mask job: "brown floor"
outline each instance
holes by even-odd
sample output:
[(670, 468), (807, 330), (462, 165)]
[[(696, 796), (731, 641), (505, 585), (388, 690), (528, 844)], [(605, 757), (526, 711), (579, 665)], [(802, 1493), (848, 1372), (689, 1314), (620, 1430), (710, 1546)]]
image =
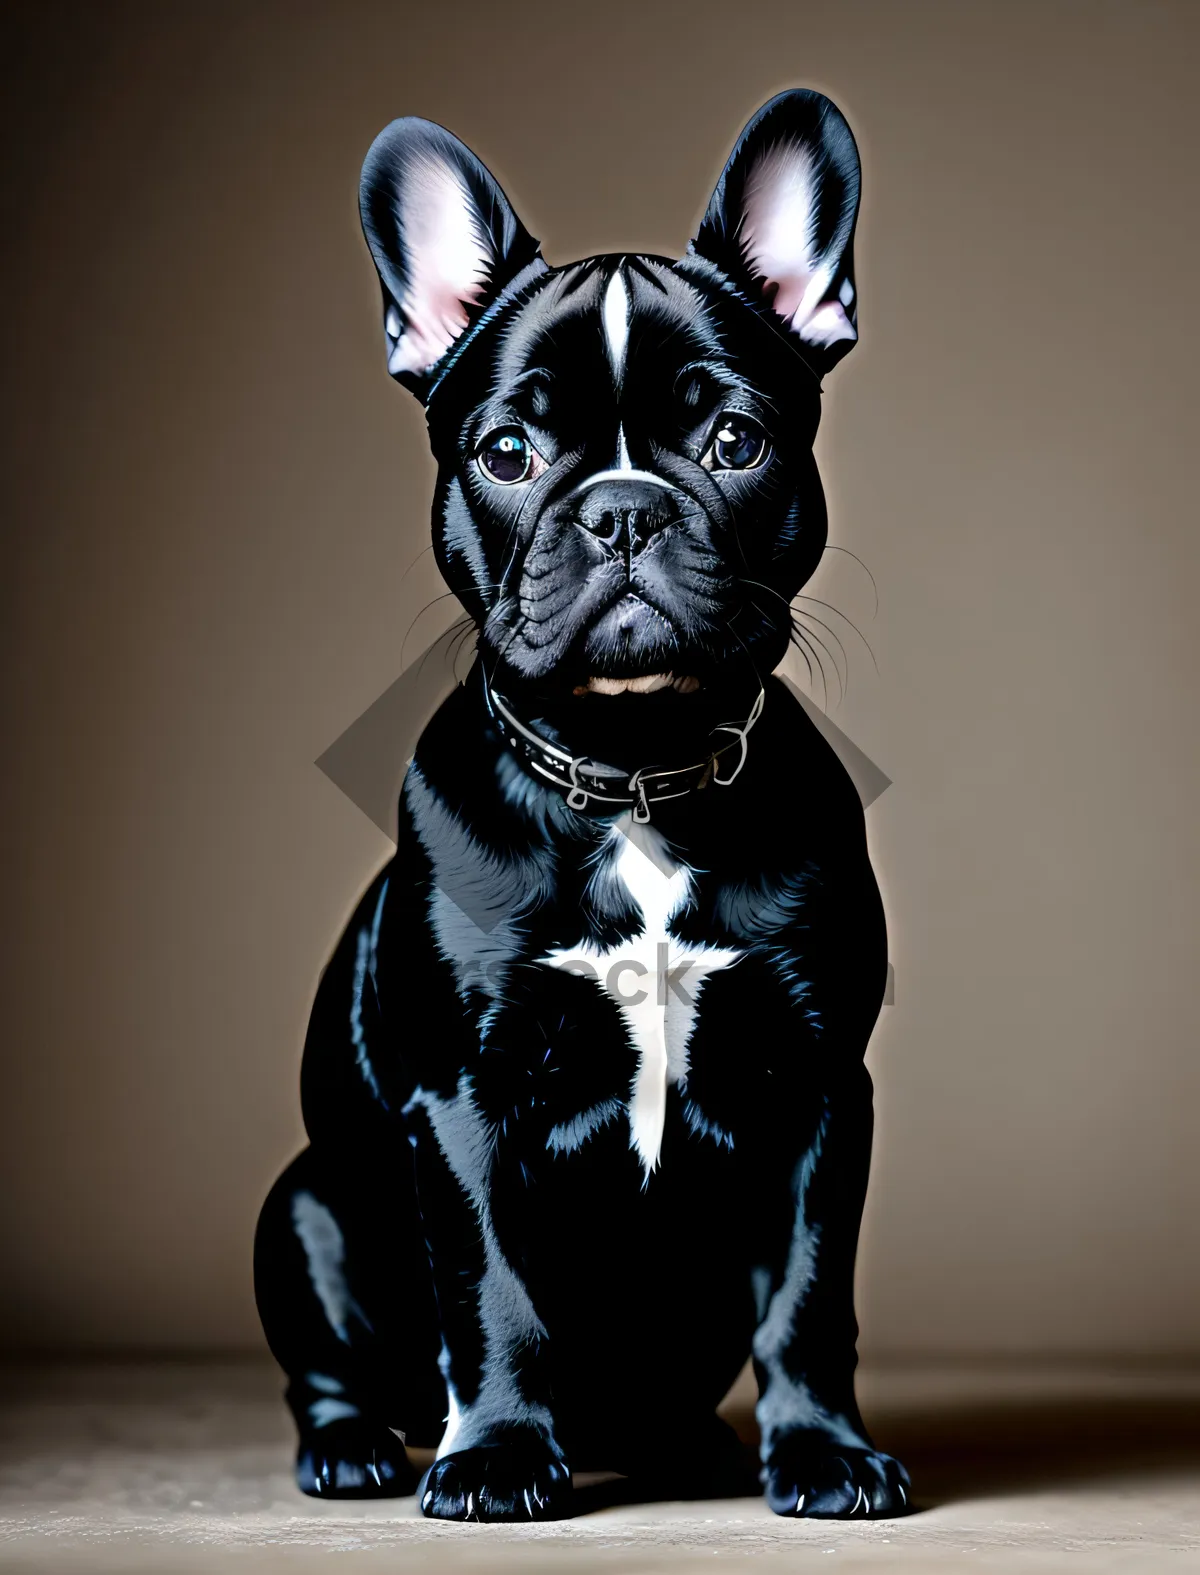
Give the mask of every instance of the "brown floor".
[[(580, 1517), (553, 1525), (515, 1528), (439, 1525), (421, 1519), (411, 1498), (379, 1506), (316, 1503), (298, 1496), (290, 1481), (290, 1431), (273, 1368), (247, 1363), (28, 1368), (6, 1372), (0, 1423), (0, 1568), (43, 1572), (293, 1572), (335, 1568), (365, 1575), (376, 1570), (689, 1571), (757, 1559), (771, 1572), (821, 1563), (822, 1569), (1140, 1571), (1200, 1568), (1200, 1373), (1029, 1370), (866, 1371), (861, 1384), (864, 1410), (880, 1444), (903, 1457), (913, 1476), (918, 1512), (901, 1522), (787, 1523), (754, 1500), (656, 1504), (630, 1502), (623, 1483), (591, 1480), (579, 1486)], [(731, 1416), (745, 1429), (749, 1394), (741, 1387), (730, 1400)]]

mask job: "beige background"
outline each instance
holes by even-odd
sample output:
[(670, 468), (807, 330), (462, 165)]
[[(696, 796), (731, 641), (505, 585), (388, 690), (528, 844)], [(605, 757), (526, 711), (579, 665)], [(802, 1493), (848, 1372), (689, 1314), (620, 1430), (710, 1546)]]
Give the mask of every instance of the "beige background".
[(899, 995), (872, 1042), (881, 1125), (860, 1277), (864, 1342), (870, 1353), (1200, 1354), (1197, 1194), (1196, 298), (1198, 6), (1186, 3), (608, 3), (603, 6), (296, 4), (6, 6), (14, 82), (6, 86), (3, 660), (3, 861), (2, 1335), (13, 1345), (251, 1347), (259, 1342), (247, 1266), (259, 1198), (301, 1139), (296, 1083), (301, 1033), (314, 980), (350, 903), (389, 851), (381, 835), (311, 764), (449, 618), (445, 602), (411, 623), (440, 586), (425, 554), (431, 474), (419, 408), (385, 377), (376, 290), (355, 214), (357, 169), (373, 134), (396, 113), (427, 114), (459, 132), (496, 171), (553, 262), (607, 249), (681, 250), (743, 119), (774, 90), (803, 82), (829, 91), (850, 118), (864, 154), (860, 348), (830, 381), (821, 451), (836, 541), (867, 560), (880, 598), (848, 557), (833, 557), (816, 584), (865, 630), (880, 668), (849, 635), (850, 689), (833, 717), (896, 781), (868, 816), (892, 926)]

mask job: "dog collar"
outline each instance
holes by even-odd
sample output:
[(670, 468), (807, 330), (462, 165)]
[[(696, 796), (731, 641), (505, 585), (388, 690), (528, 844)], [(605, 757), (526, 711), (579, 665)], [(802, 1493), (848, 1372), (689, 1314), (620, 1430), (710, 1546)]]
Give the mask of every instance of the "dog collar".
[[(574, 756), (521, 721), (485, 676), (483, 685), (486, 704), (503, 737), (527, 769), (564, 792), (570, 808), (585, 812), (593, 802), (602, 809), (632, 806), (634, 822), (645, 824), (651, 820), (651, 806), (707, 787), (710, 782), (725, 788), (734, 782), (747, 761), (748, 735), (761, 715), (765, 701), (765, 691), (761, 688), (745, 722), (718, 724), (711, 734), (732, 733), (733, 739), (693, 765), (675, 768), (640, 767), (631, 774), (584, 756)], [(721, 761), (736, 751), (736, 763), (726, 777), (720, 775)]]

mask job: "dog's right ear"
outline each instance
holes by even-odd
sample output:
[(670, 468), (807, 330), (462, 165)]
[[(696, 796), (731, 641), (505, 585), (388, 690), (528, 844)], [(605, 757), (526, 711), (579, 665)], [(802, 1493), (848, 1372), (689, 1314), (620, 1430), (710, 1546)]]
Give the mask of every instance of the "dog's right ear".
[(791, 338), (820, 377), (857, 342), (857, 299), (853, 265), (853, 239), (862, 182), (855, 140), (844, 117), (830, 100), (813, 90), (795, 89), (776, 95), (751, 118), (734, 147), (689, 251), (717, 265), (754, 301), (769, 309), (770, 317)]
[(425, 402), (441, 362), (464, 331), (520, 271), (540, 259), (539, 246), (520, 223), (501, 188), (479, 159), (451, 133), (431, 122), (411, 117), (395, 120), (376, 138), (365, 160), (360, 183), (360, 211), (364, 233), (381, 280), (389, 372)]

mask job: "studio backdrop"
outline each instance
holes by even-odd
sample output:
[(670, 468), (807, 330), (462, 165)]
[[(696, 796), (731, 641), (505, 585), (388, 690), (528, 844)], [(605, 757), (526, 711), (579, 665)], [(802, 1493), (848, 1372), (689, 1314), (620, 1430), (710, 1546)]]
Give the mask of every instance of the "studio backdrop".
[(820, 457), (835, 544), (809, 588), (827, 649), (811, 695), (889, 784), (866, 813), (889, 920), (895, 991), (871, 1042), (878, 1136), (859, 1275), (865, 1355), (1175, 1357), (1200, 1354), (1197, 995), (1196, 480), (1197, 8), (1167, 3), (708, 2), (566, 6), (382, 3), (12, 5), (2, 153), (6, 167), (2, 738), (2, 1338), (12, 1348), (260, 1349), (248, 1268), (255, 1210), (301, 1137), (297, 1083), (302, 1034), (319, 970), (353, 902), (391, 850), (385, 834), (315, 763), (458, 615), (426, 551), (433, 472), (418, 406), (386, 378), (374, 271), (357, 227), (357, 174), (372, 137), (397, 114), (449, 124), (492, 168), (554, 262), (620, 248), (679, 255), (740, 125), (775, 90), (807, 84), (833, 96), (854, 126), (864, 161), (858, 352), (827, 381)]

